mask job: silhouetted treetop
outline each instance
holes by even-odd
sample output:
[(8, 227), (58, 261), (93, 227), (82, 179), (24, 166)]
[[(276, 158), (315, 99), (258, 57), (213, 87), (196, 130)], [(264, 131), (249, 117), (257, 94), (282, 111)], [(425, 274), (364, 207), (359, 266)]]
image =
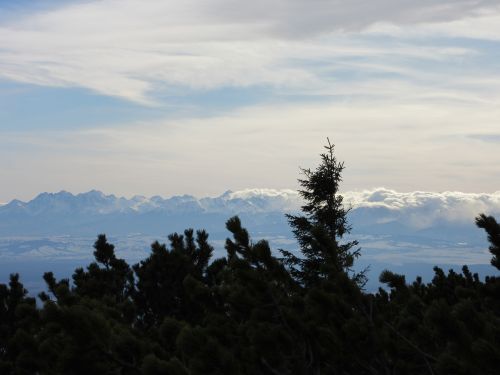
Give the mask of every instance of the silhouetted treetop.
[[(305, 202), (302, 207), (303, 215), (287, 215), (288, 221), (299, 244), (303, 257), (299, 258), (288, 252), (283, 252), (287, 263), (292, 266), (294, 274), (304, 283), (316, 283), (323, 279), (332, 277), (338, 272), (351, 273), (354, 261), (360, 254), (357, 241), (340, 243), (344, 235), (350, 232), (347, 215), (350, 209), (344, 207), (343, 198), (339, 191), (339, 185), (342, 180), (341, 175), (345, 165), (336, 159), (334, 152), (334, 145), (328, 140), (325, 153), (320, 154), (321, 162), (315, 170), (300, 168), (306, 178), (298, 180), (302, 188), (299, 192)], [(353, 275), (353, 279), (363, 284), (363, 273)]]

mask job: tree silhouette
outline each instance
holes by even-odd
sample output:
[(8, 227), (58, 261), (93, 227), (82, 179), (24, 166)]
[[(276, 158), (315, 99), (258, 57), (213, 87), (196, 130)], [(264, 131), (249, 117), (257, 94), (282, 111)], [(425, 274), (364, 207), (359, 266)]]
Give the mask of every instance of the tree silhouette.
[(298, 257), (287, 251), (282, 252), (286, 261), (292, 268), (292, 272), (303, 283), (307, 285), (313, 285), (324, 279), (339, 273), (349, 273), (353, 275), (353, 279), (361, 285), (365, 282), (364, 273), (353, 273), (352, 268), (354, 261), (360, 254), (357, 241), (340, 243), (344, 236), (350, 232), (347, 215), (350, 209), (344, 207), (343, 196), (339, 194), (339, 186), (342, 179), (341, 175), (344, 168), (344, 163), (337, 160), (334, 154), (334, 146), (327, 138), (326, 152), (321, 154), (321, 164), (314, 170), (300, 168), (306, 178), (298, 180), (302, 188), (299, 192), (305, 202), (302, 208), (303, 215), (287, 215), (288, 221), (299, 244), (303, 257)]
[(476, 225), (481, 228), (485, 229), (488, 234), (488, 239), (491, 245), (489, 249), (493, 256), (491, 260), (491, 264), (495, 267), (500, 270), (500, 226), (497, 222), (492, 216), (487, 216), (483, 214), (476, 218)]

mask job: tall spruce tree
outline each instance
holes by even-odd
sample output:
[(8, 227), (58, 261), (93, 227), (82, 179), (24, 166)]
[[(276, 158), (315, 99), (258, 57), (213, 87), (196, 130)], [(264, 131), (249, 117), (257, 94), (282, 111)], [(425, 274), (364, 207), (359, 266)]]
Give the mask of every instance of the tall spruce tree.
[(350, 232), (347, 216), (350, 209), (345, 207), (343, 203), (343, 196), (339, 194), (339, 185), (342, 180), (341, 176), (344, 169), (344, 163), (337, 160), (334, 154), (334, 146), (327, 137), (326, 152), (320, 154), (321, 163), (315, 170), (300, 168), (306, 178), (298, 180), (302, 188), (299, 193), (306, 203), (302, 206), (303, 215), (287, 215), (288, 221), (299, 244), (303, 257), (298, 257), (287, 251), (282, 251), (285, 262), (290, 266), (291, 271), (298, 280), (305, 285), (315, 284), (321, 280), (330, 278), (335, 275), (341, 273), (347, 274), (359, 284), (363, 284), (365, 279), (364, 273), (354, 273), (352, 268), (354, 261), (360, 254), (357, 241), (353, 241), (341, 243), (342, 237)]

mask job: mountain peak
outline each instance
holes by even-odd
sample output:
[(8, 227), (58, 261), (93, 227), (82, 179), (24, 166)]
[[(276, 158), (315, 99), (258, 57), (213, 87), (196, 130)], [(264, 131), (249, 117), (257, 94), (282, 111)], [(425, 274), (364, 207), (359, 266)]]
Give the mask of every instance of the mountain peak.
[(219, 196), (219, 198), (230, 199), (231, 196), (234, 192), (231, 190), (226, 190), (224, 193)]
[(102, 192), (98, 190), (92, 189), (90, 191), (78, 194), (77, 196), (81, 196), (96, 197), (105, 197), (105, 194)]

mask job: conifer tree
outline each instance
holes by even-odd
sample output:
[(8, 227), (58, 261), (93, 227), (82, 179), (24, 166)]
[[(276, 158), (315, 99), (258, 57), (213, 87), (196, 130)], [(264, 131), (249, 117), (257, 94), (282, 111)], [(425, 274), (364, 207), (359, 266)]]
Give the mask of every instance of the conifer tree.
[(151, 254), (148, 258), (133, 266), (136, 278), (136, 286), (133, 296), (134, 302), (139, 312), (139, 319), (145, 326), (160, 325), (166, 315), (187, 320), (195, 320), (204, 311), (193, 294), (206, 294), (206, 289), (204, 283), (208, 266), (213, 250), (212, 246), (208, 242), (208, 234), (204, 231), (197, 231), (195, 237), (193, 229), (184, 230), (184, 235), (174, 233), (169, 236), (170, 248), (165, 245), (155, 241), (151, 246)]
[(488, 240), (491, 244), (489, 248), (490, 251), (493, 256), (491, 260), (491, 264), (495, 267), (500, 270), (500, 224), (498, 224), (494, 217), (482, 214), (476, 218), (476, 224), (479, 228), (483, 228), (488, 234)]
[(292, 273), (304, 284), (314, 284), (321, 280), (340, 273), (350, 274), (355, 281), (362, 285), (364, 279), (364, 273), (355, 274), (352, 270), (353, 262), (360, 254), (357, 241), (341, 243), (342, 237), (350, 232), (347, 216), (350, 209), (345, 207), (343, 203), (343, 196), (339, 194), (339, 185), (342, 180), (341, 175), (344, 168), (344, 163), (337, 160), (334, 154), (334, 146), (327, 137), (326, 152), (321, 154), (321, 163), (315, 170), (300, 168), (306, 178), (298, 180), (302, 188), (299, 193), (306, 203), (302, 206), (303, 215), (287, 215), (288, 221), (299, 244), (303, 257), (298, 257), (287, 251), (282, 251), (286, 262), (291, 268)]
[(78, 295), (96, 298), (101, 298), (105, 296), (112, 298), (119, 302), (127, 299), (131, 291), (133, 282), (133, 274), (129, 265), (122, 259), (116, 258), (114, 245), (110, 244), (104, 234), (99, 234), (94, 244), (94, 255), (96, 262), (93, 262), (88, 266), (86, 271), (82, 268), (77, 268), (73, 274), (74, 290)]

